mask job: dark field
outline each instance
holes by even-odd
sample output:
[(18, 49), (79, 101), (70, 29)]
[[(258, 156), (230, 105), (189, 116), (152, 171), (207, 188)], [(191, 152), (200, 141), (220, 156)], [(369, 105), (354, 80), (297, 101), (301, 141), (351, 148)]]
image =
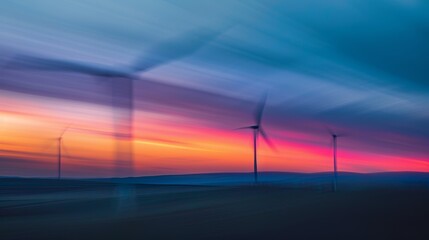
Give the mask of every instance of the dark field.
[(429, 239), (429, 189), (423, 184), (406, 186), (402, 185), (398, 186), (390, 185), (356, 188), (345, 186), (337, 193), (330, 192), (328, 186), (299, 188), (286, 185), (231, 186), (127, 185), (116, 183), (68, 180), (2, 178), (0, 182), (0, 240), (13, 239), (319, 239), (323, 238), (340, 239)]

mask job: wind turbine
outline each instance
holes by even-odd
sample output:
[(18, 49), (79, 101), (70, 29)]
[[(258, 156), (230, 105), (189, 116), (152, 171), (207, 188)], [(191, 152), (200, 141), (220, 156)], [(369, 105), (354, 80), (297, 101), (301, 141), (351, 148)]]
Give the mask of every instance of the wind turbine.
[(274, 145), (273, 144), (268, 137), (266, 133), (262, 127), (261, 122), (264, 109), (266, 101), (267, 95), (265, 94), (262, 98), (256, 110), (254, 115), (255, 125), (237, 128), (238, 129), (252, 129), (253, 133), (253, 144), (254, 166), (254, 182), (257, 183), (258, 181), (258, 177), (257, 156), (257, 150), (258, 140), (259, 134), (261, 134), (267, 144), (273, 149), (275, 149)]
[(66, 127), (57, 139), (58, 145), (57, 144), (58, 150), (58, 179), (61, 179), (61, 174), (62, 164), (61, 159), (62, 161), (62, 145), (63, 135), (65, 134), (69, 127)]
[(333, 160), (334, 172), (333, 191), (336, 192), (337, 190), (338, 175), (337, 160), (337, 141), (338, 137), (343, 137), (346, 135), (342, 134), (338, 134), (328, 128), (328, 130), (332, 138), (333, 150)]
[[(119, 164), (122, 159), (128, 159), (129, 163), (128, 167), (132, 169), (133, 157), (132, 141), (133, 137), (133, 82), (142, 78), (139, 74), (144, 73), (154, 68), (185, 57), (194, 53), (228, 29), (230, 25), (217, 30), (199, 29), (186, 33), (178, 37), (161, 42), (154, 46), (145, 53), (146, 57), (139, 58), (130, 66), (124, 68), (119, 67), (113, 68), (109, 66), (100, 66), (87, 63), (70, 61), (58, 59), (51, 59), (32, 56), (20, 56), (17, 58), (18, 62), (14, 64), (14, 67), (51, 71), (69, 72), (78, 73), (110, 80), (112, 88), (112, 105), (117, 114), (114, 117), (114, 126), (116, 134), (117, 150), (117, 160)], [(122, 152), (126, 152), (128, 156), (123, 157)], [(125, 139), (125, 147), (123, 141)]]

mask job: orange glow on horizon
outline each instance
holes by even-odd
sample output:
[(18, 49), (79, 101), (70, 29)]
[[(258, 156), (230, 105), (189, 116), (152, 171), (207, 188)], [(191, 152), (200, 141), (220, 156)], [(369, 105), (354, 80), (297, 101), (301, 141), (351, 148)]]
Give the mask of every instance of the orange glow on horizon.
[[(57, 109), (50, 110), (42, 104), (34, 109), (29, 108), (15, 109), (3, 106), (0, 116), (1, 158), (25, 159), (35, 165), (9, 163), (0, 175), (10, 175), (28, 172), (49, 166), (50, 171), (54, 174), (57, 155), (57, 138), (69, 122), (73, 122), (73, 126), (63, 135), (63, 145), (65, 176), (108, 176), (113, 174), (115, 166), (115, 141), (113, 137), (92, 132), (74, 130), (79, 128), (103, 131), (112, 133), (111, 109), (104, 107), (96, 108), (99, 114), (82, 119), (82, 112), (92, 112), (95, 106), (80, 104), (81, 113), (65, 115), (58, 119), (52, 117), (58, 115)], [(136, 112), (135, 127), (133, 144), (134, 148), (134, 175), (154, 175), (211, 172), (249, 172), (253, 170), (252, 133), (246, 130), (236, 131), (205, 126), (200, 122), (166, 114), (147, 112)], [(271, 151), (261, 138), (259, 144), (258, 162), (260, 171), (315, 172), (332, 171), (332, 151), (325, 143), (315, 144), (300, 143), (293, 140), (311, 138), (311, 136), (292, 132), (279, 132), (288, 136), (288, 140), (273, 139), (279, 151)], [(419, 159), (396, 156), (383, 155), (379, 153), (364, 153), (349, 149), (340, 148), (338, 154), (339, 171), (368, 172), (393, 171), (429, 171), (429, 164), (426, 159)], [(8, 105), (22, 104), (26, 105), (26, 99)], [(64, 101), (66, 105), (73, 107), (74, 103)]]

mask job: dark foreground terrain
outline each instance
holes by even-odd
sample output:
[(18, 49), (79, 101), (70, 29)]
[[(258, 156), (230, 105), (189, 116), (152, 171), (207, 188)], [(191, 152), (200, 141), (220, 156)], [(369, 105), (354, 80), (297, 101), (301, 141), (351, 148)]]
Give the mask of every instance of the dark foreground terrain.
[(67, 180), (3, 178), (0, 182), (0, 240), (15, 239), (323, 239), (429, 239), (429, 190), (425, 184), (411, 185), (388, 185), (360, 188), (344, 186), (336, 193), (330, 192), (328, 187), (291, 187), (287, 185), (223, 186), (128, 185), (117, 183)]

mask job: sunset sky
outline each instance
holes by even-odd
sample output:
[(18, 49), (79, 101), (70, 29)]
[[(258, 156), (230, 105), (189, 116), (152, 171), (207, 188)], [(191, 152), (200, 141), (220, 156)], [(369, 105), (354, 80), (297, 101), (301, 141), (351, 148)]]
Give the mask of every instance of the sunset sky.
[(44, 62), (23, 62), (22, 56), (44, 59), (52, 59), (120, 72), (134, 69), (133, 92), (133, 176), (214, 172), (249, 172), (253, 170), (252, 131), (233, 129), (254, 124), (254, 112), (262, 95), (268, 93), (262, 123), (277, 150), (273, 150), (259, 138), (259, 171), (312, 172), (332, 171), (332, 145), (328, 128), (345, 135), (338, 139), (338, 166), (340, 171), (367, 172), (396, 171), (429, 171), (429, 47), (428, 43), (429, 21), (429, 2), (416, 0), (276, 1), (224, 1), (170, 0), (150, 1), (44, 0), (28, 2), (5, 0), (0, 2), (0, 176), (56, 176), (57, 142), (63, 130), (63, 176), (68, 177), (104, 177), (117, 176), (117, 123), (126, 124), (119, 105), (112, 106), (112, 86), (110, 76), (93, 76), (77, 71), (57, 71), (58, 66)]

